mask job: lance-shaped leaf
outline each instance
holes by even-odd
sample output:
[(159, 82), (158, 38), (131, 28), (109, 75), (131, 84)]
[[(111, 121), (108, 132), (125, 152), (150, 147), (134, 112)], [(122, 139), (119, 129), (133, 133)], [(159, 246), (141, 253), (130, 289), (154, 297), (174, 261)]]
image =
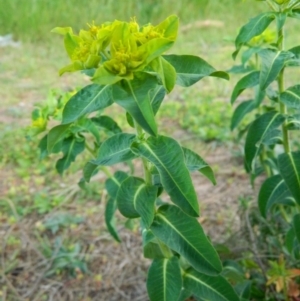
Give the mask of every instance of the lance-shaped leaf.
[(294, 246), (296, 237), (295, 230), (293, 226), (287, 231), (287, 232), (285, 236), (285, 240), (284, 244), (290, 254), (291, 252), (292, 254)]
[(91, 162), (98, 165), (110, 166), (111, 165), (129, 160), (130, 160), (136, 157), (134, 153), (131, 151), (130, 146), (133, 141), (134, 141), (136, 136), (132, 134), (122, 133), (113, 136), (104, 141), (101, 145), (98, 152), (96, 159), (92, 160)]
[(61, 174), (70, 166), (72, 162), (74, 162), (77, 155), (81, 153), (84, 150), (85, 146), (85, 142), (83, 139), (79, 140), (74, 137), (70, 137), (64, 140), (63, 139), (62, 147), (61, 151), (63, 152), (63, 157), (57, 161), (56, 166), (57, 171)]
[(258, 53), (261, 59), (261, 66), (260, 77), (259, 81), (260, 87), (261, 90), (265, 90), (278, 76), (280, 72), (283, 68), (285, 65), (286, 61), (292, 57), (290, 52), (284, 51), (280, 51), (276, 52), (270, 49), (264, 49)]
[(233, 130), (238, 126), (245, 116), (256, 108), (256, 102), (253, 100), (248, 100), (239, 104), (236, 108), (232, 116), (231, 123), (231, 127), (230, 125), (231, 130)]
[(105, 183), (105, 187), (110, 197), (116, 200), (118, 191), (121, 186), (122, 182), (128, 178), (130, 176), (126, 173), (121, 171), (117, 171), (111, 178), (107, 179)]
[(298, 204), (300, 204), (300, 152), (292, 152), (290, 153), (285, 153), (281, 154), (278, 158), (278, 164), (280, 173), (285, 182), (295, 199)]
[(275, 204), (279, 204), (283, 203), (286, 198), (286, 197), (290, 197), (290, 192), (283, 179), (280, 175), (276, 175), (266, 179), (266, 180), (261, 187), (258, 198), (258, 203), (260, 211), (263, 217), (266, 217), (266, 215), (269, 209)]
[(117, 209), (116, 200), (112, 198), (109, 198), (105, 208), (105, 221), (107, 228), (109, 232), (116, 241), (121, 242), (120, 238), (117, 232), (115, 222), (115, 213)]
[(177, 301), (184, 301), (189, 300), (188, 298), (192, 296), (192, 293), (187, 290), (184, 288), (182, 288), (180, 295)]
[(106, 226), (108, 230), (114, 239), (115, 238), (120, 243), (120, 239), (118, 234), (117, 231), (115, 223), (115, 213), (117, 209), (117, 205), (116, 200), (117, 194), (122, 182), (127, 178), (128, 178), (128, 174), (124, 172), (120, 171), (117, 171), (111, 178), (107, 179), (105, 183), (105, 187), (107, 191), (109, 196), (110, 196), (106, 205), (105, 212), (105, 220)]
[(197, 154), (189, 149), (182, 147), (184, 154), (186, 165), (189, 171), (198, 171), (201, 173), (211, 181), (214, 185), (216, 184), (216, 180), (212, 168)]
[(285, 125), (285, 127), (289, 130), (299, 130), (300, 128), (300, 114), (294, 114), (290, 116), (288, 116), (287, 121)]
[(271, 111), (264, 114), (259, 117), (253, 122), (249, 128), (246, 139), (245, 146), (245, 162), (250, 171), (255, 171), (254, 162), (255, 164), (255, 159), (259, 152), (265, 136), (270, 132), (279, 127), (285, 120), (284, 116), (275, 111)]
[(239, 51), (244, 44), (248, 42), (254, 37), (259, 35), (262, 34), (269, 25), (275, 18), (275, 17), (274, 13), (266, 12), (268, 13), (263, 13), (249, 20), (249, 22), (242, 27), (239, 32), (238, 36), (236, 37), (235, 44), (237, 50), (234, 52), (233, 57), (235, 59)]
[(289, 52), (293, 54), (293, 58), (288, 61), (286, 65), (289, 66), (300, 66), (300, 46), (295, 46), (297, 47), (294, 47), (288, 50)]
[(92, 84), (85, 87), (79, 91), (73, 96), (70, 99), (65, 106), (63, 112), (63, 118), (62, 123), (64, 124), (72, 122), (76, 120), (80, 117), (86, 114), (99, 110), (103, 109), (109, 106), (113, 103), (111, 92), (111, 86), (107, 85), (108, 86), (103, 86), (96, 84)]
[(83, 177), (86, 182), (90, 182), (91, 177), (97, 173), (97, 170), (99, 166), (98, 165), (91, 162), (87, 162), (84, 167), (83, 170)]
[(231, 104), (233, 104), (238, 97), (245, 89), (254, 87), (255, 86), (259, 84), (259, 77), (260, 72), (258, 71), (253, 71), (242, 78), (240, 79), (234, 88), (234, 89), (231, 96)]
[(100, 116), (91, 118), (91, 121), (99, 128), (107, 131), (114, 134), (117, 134), (122, 132), (121, 128), (118, 125), (111, 117), (103, 115)]
[(149, 297), (151, 301), (174, 301), (178, 299), (180, 295), (182, 284), (182, 279), (179, 261), (177, 257), (170, 257), (172, 258), (155, 259), (150, 267), (148, 272), (147, 287)]
[(70, 125), (71, 124), (67, 124), (63, 125), (59, 125), (52, 128), (49, 132), (47, 136), (47, 150), (50, 154), (51, 153), (55, 145), (61, 140), (65, 137), (68, 132)]
[(287, 17), (287, 12), (277, 12), (275, 13), (276, 19), (277, 29), (278, 33), (283, 27), (286, 21)]
[(117, 203), (119, 211), (126, 217), (130, 218), (134, 218), (141, 217), (144, 224), (146, 228), (149, 228), (153, 220), (155, 211), (155, 201), (157, 197), (157, 188), (154, 186), (150, 186), (145, 184), (144, 180), (134, 177), (129, 177), (123, 181), (117, 195)]
[(164, 250), (169, 248), (165, 245), (165, 244), (157, 239), (154, 235), (151, 230), (144, 228), (142, 232), (143, 246), (143, 254), (145, 258), (156, 259), (161, 258), (165, 258), (164, 251)]
[(218, 71), (204, 60), (200, 57), (189, 55), (164, 55), (163, 57), (174, 67), (177, 74), (176, 83), (181, 86), (186, 87), (190, 86), (194, 84), (203, 78), (209, 76), (217, 77), (229, 80), (229, 76), (226, 72)]
[(221, 276), (211, 276), (205, 275), (196, 271), (190, 268), (183, 276), (183, 282), (184, 288), (193, 293), (193, 295), (205, 300), (222, 301), (241, 301), (237, 295), (232, 287), (227, 281), (226, 279)]
[(166, 60), (161, 56), (152, 61), (150, 65), (153, 70), (157, 73), (163, 85), (168, 92), (172, 91), (175, 85), (176, 79), (176, 72), (173, 66)]
[(158, 210), (155, 216), (151, 229), (155, 236), (165, 243), (168, 247), (175, 251), (185, 258), (191, 266), (197, 270), (210, 275), (216, 275), (223, 269), (217, 253), (206, 236), (201, 226), (196, 219), (185, 214), (178, 207), (171, 205), (163, 205)]
[(300, 85), (297, 85), (290, 87), (286, 90), (280, 94), (280, 102), (284, 103), (288, 108), (291, 108), (300, 109)]
[(299, 213), (295, 215), (294, 214), (293, 221), (293, 226), (295, 233), (297, 239), (300, 244), (300, 215)]
[(145, 77), (141, 79), (135, 79), (130, 81), (126, 81), (121, 85), (113, 85), (113, 97), (114, 101), (130, 113), (130, 114), (136, 121), (145, 131), (151, 135), (157, 135), (157, 127), (155, 121), (154, 114), (151, 105), (149, 97), (149, 92), (156, 87), (157, 81), (155, 77), (150, 75), (145, 75)]
[(256, 54), (261, 51), (261, 47), (251, 47), (249, 48), (242, 53), (241, 57), (241, 61), (244, 66), (251, 58), (254, 54)]
[(180, 207), (183, 211), (192, 216), (199, 216), (199, 207), (197, 197), (190, 174), (186, 166), (182, 149), (176, 140), (169, 137), (161, 136), (156, 137), (149, 137), (146, 141), (138, 142), (137, 141), (132, 144), (131, 148), (133, 152), (145, 158), (155, 165), (160, 175), (161, 182), (165, 190), (170, 196), (172, 201)]
[(151, 106), (153, 110), (154, 115), (156, 115), (164, 98), (166, 94), (166, 91), (163, 86), (157, 85), (155, 88), (149, 91), (149, 97)]

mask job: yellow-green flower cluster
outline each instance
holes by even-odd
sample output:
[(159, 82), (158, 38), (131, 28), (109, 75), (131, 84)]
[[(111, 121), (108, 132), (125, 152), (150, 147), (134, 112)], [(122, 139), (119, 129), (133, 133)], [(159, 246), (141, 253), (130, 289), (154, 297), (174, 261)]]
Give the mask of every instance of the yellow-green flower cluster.
[(72, 62), (60, 70), (60, 74), (79, 70), (96, 69), (95, 73), (92, 80), (100, 84), (112, 84), (124, 78), (131, 79), (134, 77), (134, 73), (144, 70), (147, 65), (154, 59), (160, 56), (172, 46), (177, 37), (178, 27), (178, 18), (175, 16), (170, 16), (157, 26), (150, 24), (140, 27), (134, 18), (129, 22), (116, 21), (100, 25), (90, 24), (88, 30), (80, 30), (79, 34), (75, 35), (71, 27), (53, 29), (54, 32), (64, 35), (64, 42), (66, 50)]
[(276, 42), (276, 33), (275, 31), (268, 28), (263, 32), (263, 33), (259, 35), (254, 37), (249, 41), (249, 45), (253, 47), (258, 46), (260, 46), (266, 44), (270, 44)]

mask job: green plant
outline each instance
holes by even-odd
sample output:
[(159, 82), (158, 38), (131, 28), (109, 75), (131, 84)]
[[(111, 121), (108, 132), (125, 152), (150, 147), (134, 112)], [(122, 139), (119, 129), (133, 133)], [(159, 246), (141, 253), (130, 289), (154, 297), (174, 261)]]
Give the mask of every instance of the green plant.
[[(120, 241), (115, 224), (114, 217), (117, 209), (130, 220), (139, 218), (141, 222), (144, 256), (153, 260), (148, 273), (147, 285), (150, 301), (177, 300), (185, 300), (192, 294), (201, 299), (236, 301), (238, 297), (228, 282), (220, 274), (222, 267), (218, 254), (205, 234), (197, 219), (199, 215), (199, 205), (189, 171), (199, 171), (215, 184), (214, 172), (201, 157), (189, 149), (181, 147), (177, 141), (170, 137), (159, 135), (155, 117), (166, 94), (171, 92), (176, 84), (185, 87), (189, 87), (206, 76), (210, 76), (228, 79), (227, 73), (218, 71), (201, 58), (189, 55), (166, 55), (165, 52), (170, 49), (177, 37), (178, 21), (177, 16), (170, 16), (157, 26), (149, 24), (140, 27), (135, 20), (128, 22), (116, 21), (100, 25), (90, 24), (88, 30), (81, 30), (79, 35), (74, 34), (72, 28), (56, 28), (52, 31), (64, 35), (65, 48), (72, 62), (60, 70), (60, 74), (79, 70), (91, 77), (93, 83), (78, 91), (62, 106), (61, 123), (51, 128), (41, 140), (40, 147), (43, 156), (53, 153), (64, 153), (55, 165), (61, 175), (85, 149), (90, 153), (90, 159), (83, 168), (83, 181), (88, 182), (98, 172), (104, 172), (108, 178), (105, 184), (108, 195), (105, 212), (107, 228), (116, 240)], [(135, 133), (124, 133), (112, 118), (103, 114), (103, 110), (115, 103), (124, 109), (124, 114), (130, 126), (135, 129)], [(145, 178), (136, 177), (123, 171), (116, 171), (113, 175), (109, 167), (115, 164), (141, 159)], [(53, 117), (53, 113), (41, 109), (33, 114), (33, 120), (43, 132), (46, 128), (48, 119)], [(159, 199), (164, 190), (174, 204)]]
[[(266, 219), (269, 212), (279, 221), (282, 226), (274, 230), (272, 236), (277, 247), (267, 253), (267, 259), (275, 249), (276, 257), (283, 253), (287, 259), (282, 259), (279, 264), (274, 261), (269, 261), (270, 269), (265, 277), (272, 277), (267, 284), (276, 284), (276, 289), (281, 282), (282, 295), (272, 294), (264, 296), (272, 300), (289, 300), (287, 281), (284, 277), (289, 277), (289, 270), (286, 266), (282, 269), (282, 262), (291, 267), (300, 267), (298, 262), (300, 241), (299, 237), (300, 221), (300, 185), (299, 152), (297, 145), (293, 145), (290, 132), (298, 129), (300, 102), (300, 86), (297, 82), (288, 88), (285, 87), (285, 76), (290, 67), (300, 67), (300, 46), (296, 45), (289, 49), (285, 49), (285, 24), (291, 18), (300, 19), (300, 0), (265, 0), (271, 10), (254, 17), (242, 27), (235, 41), (236, 51), (232, 54), (235, 59), (242, 47), (247, 46), (247, 50), (242, 53), (242, 68), (247, 74), (239, 80), (234, 89), (231, 98), (231, 103), (235, 102), (241, 93), (246, 89), (255, 87), (254, 99), (244, 101), (236, 108), (232, 120), (232, 128), (236, 127), (239, 122), (251, 111), (256, 110), (256, 119), (247, 126), (245, 146), (245, 168), (251, 174), (252, 182), (264, 170), (267, 177), (260, 189), (258, 203), (261, 219)], [(276, 37), (269, 31), (269, 27), (272, 22), (276, 22)], [(293, 278), (299, 275), (293, 274)]]
[(49, 277), (55, 274), (59, 274), (66, 273), (72, 277), (76, 277), (78, 272), (87, 273), (88, 271), (86, 262), (83, 254), (81, 254), (81, 248), (79, 243), (71, 243), (67, 241), (63, 241), (61, 237), (59, 236), (55, 238), (53, 246), (49, 239), (43, 238), (39, 238), (40, 242), (41, 251), (46, 258), (50, 260), (51, 265), (49, 265), (48, 269), (45, 275)]

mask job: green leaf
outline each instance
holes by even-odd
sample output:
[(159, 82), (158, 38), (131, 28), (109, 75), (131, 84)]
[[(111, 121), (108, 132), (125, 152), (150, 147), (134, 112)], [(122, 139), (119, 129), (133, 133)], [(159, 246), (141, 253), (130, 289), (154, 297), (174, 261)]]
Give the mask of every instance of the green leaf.
[(183, 288), (181, 291), (180, 296), (177, 301), (185, 301), (190, 297), (192, 296), (192, 293)]
[(44, 159), (45, 158), (49, 155), (47, 147), (48, 134), (46, 134), (40, 141), (38, 145), (38, 147), (40, 151), (40, 160)]
[(102, 143), (98, 151), (97, 157), (94, 160), (90, 161), (94, 164), (108, 166), (135, 158), (137, 156), (131, 151), (130, 147), (131, 143), (135, 140), (136, 136), (132, 134), (123, 133), (119, 133), (109, 138)]
[(156, 259), (161, 258), (165, 258), (162, 248), (168, 248), (163, 243), (158, 241), (158, 240), (154, 235), (151, 230), (144, 228), (142, 232), (143, 246), (143, 253), (145, 258)]
[(184, 288), (193, 293), (193, 295), (205, 300), (222, 301), (241, 301), (237, 295), (232, 287), (226, 280), (226, 279), (221, 276), (214, 276), (214, 277), (202, 274), (190, 268), (183, 276)]
[(271, 111), (264, 114), (257, 118), (250, 126), (247, 135), (245, 145), (245, 162), (250, 171), (255, 171), (254, 162), (255, 164), (255, 159), (259, 152), (264, 139), (267, 134), (277, 128), (283, 123), (285, 119), (282, 115), (275, 111)]
[(287, 62), (287, 66), (294, 66), (292, 67), (296, 66), (296, 67), (300, 66), (300, 46), (295, 46), (297, 47), (294, 47), (288, 50), (291, 54), (293, 54), (294, 57), (290, 60)]
[(259, 35), (262, 34), (269, 25), (275, 18), (275, 17), (274, 13), (268, 12), (267, 13), (263, 13), (249, 20), (249, 22), (242, 27), (239, 32), (238, 36), (236, 37), (235, 44), (237, 50), (234, 52), (233, 57), (235, 59), (239, 51), (244, 44), (248, 42), (254, 37)]
[(176, 83), (181, 86), (186, 87), (190, 86), (194, 84), (203, 78), (209, 76), (222, 78), (228, 80), (230, 76), (226, 72), (218, 71), (204, 60), (200, 57), (189, 55), (164, 55), (163, 57), (174, 67), (177, 74)]
[(107, 228), (109, 232), (113, 237), (116, 241), (121, 242), (115, 226), (115, 215), (114, 217), (117, 207), (116, 202), (113, 198), (109, 198), (105, 208), (105, 220)]
[(164, 98), (166, 94), (166, 91), (163, 86), (159, 86), (159, 85), (153, 89), (149, 91), (149, 97), (151, 106), (153, 110), (154, 116), (157, 113)]
[(154, 114), (151, 105), (149, 97), (149, 92), (157, 86), (157, 81), (155, 77), (147, 74), (144, 78), (140, 79), (136, 78), (130, 81), (122, 81), (123, 85), (113, 85), (113, 97), (114, 101), (130, 113), (130, 114), (143, 129), (148, 133), (155, 136), (157, 135), (157, 127), (155, 121)]
[(118, 125), (111, 117), (103, 115), (100, 116), (91, 118), (91, 121), (99, 128), (107, 131), (113, 134), (117, 134), (122, 132), (121, 128)]
[(261, 47), (252, 47), (248, 49), (243, 52), (241, 57), (241, 61), (244, 66), (251, 58), (254, 54), (256, 54), (261, 51)]
[(101, 86), (96, 84), (92, 84), (85, 87), (79, 91), (73, 96), (70, 99), (66, 104), (63, 111), (63, 118), (62, 123), (65, 124), (72, 122), (76, 120), (80, 117), (90, 113), (96, 111), (103, 109), (109, 106), (113, 103), (111, 92), (111, 86)]
[(297, 152), (285, 153), (281, 154), (278, 158), (278, 165), (280, 173), (285, 182), (295, 199), (298, 204), (300, 204), (300, 153), (299, 151)]
[(284, 244), (290, 254), (292, 254), (294, 245), (295, 239), (296, 238), (295, 231), (294, 227), (291, 227), (287, 232), (285, 236), (285, 240)]
[(295, 233), (297, 239), (300, 244), (300, 215), (299, 213), (295, 215), (294, 214), (293, 221), (293, 226)]
[(287, 17), (287, 13), (285, 12), (277, 12), (276, 14), (275, 12), (277, 27), (277, 32), (279, 32), (283, 27), (286, 21)]
[[(64, 45), (67, 53), (70, 58), (72, 57), (74, 51), (78, 45), (78, 44), (74, 36), (70, 30), (68, 28), (65, 33), (64, 41)], [(59, 32), (57, 30), (53, 32), (57, 32), (55, 33)]]
[(286, 90), (280, 94), (280, 102), (284, 103), (288, 108), (291, 108), (300, 109), (300, 85), (297, 85), (290, 87)]
[(70, 126), (70, 124), (67, 124), (63, 125), (59, 125), (52, 128), (49, 132), (47, 136), (47, 149), (49, 153), (51, 153), (53, 149), (58, 142), (64, 138), (68, 131)]
[(72, 162), (74, 162), (77, 155), (81, 153), (85, 148), (85, 143), (84, 139), (79, 140), (74, 137), (70, 137), (63, 140), (62, 147), (61, 151), (63, 152), (63, 157), (57, 161), (56, 166), (57, 171), (62, 175), (64, 171), (65, 170), (70, 166)]
[(166, 244), (170, 248), (178, 253), (182, 256), (197, 270), (207, 274), (214, 275), (218, 274), (223, 269), (217, 253), (206, 236), (201, 226), (196, 219), (185, 214), (178, 207), (171, 205), (163, 205), (158, 210), (155, 216), (151, 229), (155, 236)]
[(154, 218), (155, 208), (155, 201), (157, 197), (157, 188), (154, 186), (149, 186), (145, 184), (144, 180), (134, 177), (129, 177), (123, 181), (117, 195), (117, 203), (119, 211), (127, 218), (134, 218), (141, 217), (144, 225), (147, 228), (149, 228)]
[(91, 177), (97, 173), (97, 170), (99, 166), (91, 162), (87, 162), (84, 167), (83, 170), (83, 177), (86, 182), (90, 182)]
[(175, 85), (176, 79), (176, 72), (173, 66), (166, 60), (161, 56), (152, 61), (150, 65), (152, 69), (156, 72), (161, 80), (163, 85), (168, 92), (168, 93), (172, 91)]
[(288, 119), (285, 125), (285, 127), (289, 130), (300, 130), (300, 114), (294, 114), (290, 116), (288, 116)]
[(149, 297), (151, 301), (177, 301), (180, 295), (182, 284), (181, 269), (180, 271), (179, 261), (177, 257), (173, 257), (168, 259), (155, 259), (151, 265), (148, 272), (147, 287)]
[(155, 165), (160, 175), (161, 182), (165, 190), (170, 196), (172, 201), (180, 207), (183, 211), (192, 216), (198, 216), (199, 212), (199, 207), (197, 197), (190, 174), (185, 164), (183, 152), (177, 141), (169, 137), (161, 136), (156, 137), (150, 137), (145, 141), (139, 142), (135, 141), (132, 145), (131, 148), (133, 152), (145, 158)]
[(287, 60), (291, 58), (291, 53), (290, 53), (286, 51), (281, 51), (275, 52), (274, 50), (268, 49), (264, 49), (258, 53), (261, 59), (261, 66), (260, 77), (259, 81), (260, 87), (261, 90), (265, 90), (278, 76), (280, 72), (283, 68), (284, 67)]
[(116, 200), (118, 191), (120, 187), (122, 182), (130, 176), (126, 173), (121, 171), (117, 171), (111, 178), (107, 179), (105, 183), (105, 187), (109, 195), (112, 199)]
[(259, 208), (262, 216), (265, 217), (269, 209), (275, 204), (281, 204), (286, 197), (290, 197), (290, 193), (284, 181), (280, 175), (275, 175), (265, 180), (265, 182), (263, 183), (259, 192), (258, 201)]
[(255, 86), (259, 84), (259, 80), (260, 72), (258, 71), (254, 71), (250, 73), (249, 73), (239, 80), (234, 89), (231, 96), (231, 104), (233, 104), (238, 97), (245, 89), (254, 87)]
[(204, 175), (206, 177), (215, 185), (216, 185), (216, 181), (213, 170), (212, 169), (198, 154), (194, 152), (189, 149), (182, 147), (182, 149), (184, 153), (185, 162), (187, 167), (189, 171), (198, 171)]
[(248, 100), (239, 104), (236, 108), (232, 116), (231, 123), (231, 127), (230, 125), (231, 130), (234, 130), (240, 123), (247, 114), (254, 110), (257, 106), (255, 101), (253, 100)]

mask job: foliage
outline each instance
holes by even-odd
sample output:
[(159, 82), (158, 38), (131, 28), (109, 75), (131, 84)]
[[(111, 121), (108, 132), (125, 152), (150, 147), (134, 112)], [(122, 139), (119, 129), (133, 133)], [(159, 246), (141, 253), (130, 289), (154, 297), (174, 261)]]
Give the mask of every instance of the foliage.
[[(106, 186), (108, 197), (104, 215), (108, 229), (116, 240), (120, 241), (115, 224), (114, 217), (116, 210), (129, 219), (140, 218), (143, 237), (144, 256), (153, 259), (148, 275), (147, 285), (149, 296), (152, 301), (168, 300), (182, 300), (191, 295), (206, 299), (238, 301), (238, 297), (228, 282), (220, 274), (222, 267), (219, 257), (198, 221), (199, 207), (196, 193), (191, 180), (190, 171), (199, 171), (215, 184), (213, 172), (206, 162), (197, 154), (191, 150), (183, 148), (177, 141), (170, 137), (159, 135), (155, 117), (166, 94), (171, 92), (176, 84), (187, 88), (207, 76), (229, 79), (227, 74), (214, 68), (201, 58), (189, 55), (166, 55), (165, 52), (170, 49), (177, 37), (178, 21), (177, 16), (171, 16), (156, 26), (149, 24), (140, 27), (134, 19), (129, 22), (116, 21), (100, 25), (90, 24), (88, 30), (81, 30), (77, 36), (71, 28), (56, 28), (52, 31), (63, 35), (66, 50), (71, 60), (70, 64), (61, 69), (59, 73), (72, 72), (79, 70), (88, 75), (93, 83), (78, 91), (69, 98), (63, 98), (56, 103), (59, 115), (47, 105), (34, 112), (32, 129), (35, 133), (47, 131), (42, 138), (39, 146), (43, 157), (53, 153), (62, 153), (62, 157), (56, 162), (56, 169), (61, 175), (86, 149), (90, 154), (90, 159), (83, 168), (83, 178), (80, 183), (88, 182), (98, 172), (104, 172), (107, 176)], [(131, 127), (135, 128), (136, 134), (123, 132), (113, 119), (103, 114), (103, 110), (114, 103), (124, 108), (124, 116)], [(143, 162), (144, 178), (138, 178), (121, 170), (111, 174), (110, 166), (123, 162), (127, 162), (138, 158)], [(173, 204), (160, 202), (159, 197), (164, 191), (168, 194)], [(47, 129), (49, 119), (62, 122)]]
[[(299, 257), (299, 241), (297, 236), (299, 224), (299, 150), (293, 148), (290, 137), (290, 131), (297, 130), (297, 125), (300, 94), (298, 88), (300, 83), (295, 83), (289, 88), (285, 88), (285, 75), (291, 67), (299, 67), (299, 46), (295, 45), (292, 49), (284, 49), (285, 30), (285, 24), (291, 18), (299, 19), (300, 2), (296, 0), (277, 1), (267, 0), (267, 4), (272, 9), (253, 18), (241, 28), (235, 42), (236, 50), (233, 54), (234, 59), (246, 45), (246, 50), (241, 53), (242, 63), (239, 67), (233, 67), (232, 71), (240, 71), (247, 73), (237, 83), (232, 93), (231, 100), (232, 105), (246, 88), (254, 88), (255, 92), (253, 98), (242, 102), (237, 106), (232, 118), (232, 129), (234, 129), (249, 112), (256, 110), (256, 119), (247, 126), (245, 146), (245, 168), (251, 175), (252, 183), (258, 175), (264, 171), (267, 177), (260, 189), (258, 197), (258, 204), (261, 216), (259, 218), (269, 225), (268, 219), (275, 217), (280, 220), (281, 227), (274, 230), (271, 236), (276, 243), (275, 253), (269, 250), (266, 255), (268, 260), (268, 269), (262, 277), (262, 284), (273, 287), (270, 291), (266, 290), (261, 298), (269, 300), (287, 300), (291, 297), (299, 298), (299, 277), (299, 265), (297, 261)], [(268, 29), (272, 22), (276, 22), (276, 35)], [(252, 300), (251, 293), (244, 300)], [(268, 237), (270, 233), (263, 232), (264, 237)], [(292, 286), (297, 293), (291, 294)], [(261, 267), (259, 273), (264, 273), (263, 268)], [(273, 259), (274, 254), (279, 260)]]

